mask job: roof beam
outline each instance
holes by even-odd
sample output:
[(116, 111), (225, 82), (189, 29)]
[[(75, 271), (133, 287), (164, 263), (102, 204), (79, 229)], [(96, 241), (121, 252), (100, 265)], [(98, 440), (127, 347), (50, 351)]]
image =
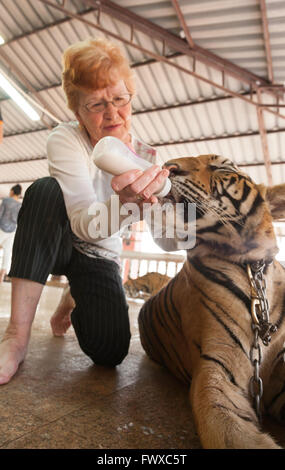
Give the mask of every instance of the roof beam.
[[(216, 102), (224, 101), (229, 99), (233, 99), (234, 97), (228, 95), (224, 96), (216, 96), (209, 98), (200, 98), (196, 100), (190, 101), (183, 101), (185, 102), (175, 104), (155, 107), (136, 110), (133, 109), (132, 116), (137, 116), (143, 114), (147, 114), (155, 112), (159, 112), (182, 108), (204, 104), (210, 104)], [(4, 138), (19, 136), (36, 132), (49, 130), (46, 127), (42, 127), (40, 128), (22, 131), (16, 133), (4, 134)], [(249, 95), (249, 92), (243, 92), (242, 95), (247, 96)], [(3, 100), (0, 100), (0, 104)], [(54, 127), (53, 125), (50, 127)]]
[[(257, 114), (259, 130), (260, 135), (267, 178), (269, 186), (272, 186), (273, 182), (271, 167), (271, 164), (267, 139), (266, 128), (264, 120), (264, 111), (260, 106), (257, 110)], [(263, 31), (266, 48), (266, 53), (268, 72), (268, 77), (271, 82), (273, 81), (273, 77), (272, 62), (269, 40), (268, 23), (267, 25), (266, 9), (265, 0), (260, 0), (261, 9), (262, 17)], [(179, 5), (179, 0), (171, 0), (188, 43), (190, 48), (195, 48), (195, 44), (190, 33), (184, 17)], [(257, 92), (258, 102), (261, 107), (261, 92), (257, 87)]]
[[(240, 167), (248, 168), (251, 167), (257, 167), (264, 166), (265, 164), (261, 162), (256, 162), (258, 163), (252, 163), (240, 164), (236, 164)], [(274, 161), (276, 162), (271, 162), (271, 165), (285, 165), (285, 161)]]
[[(197, 48), (193, 40), (179, 4), (179, 0), (171, 0), (173, 6), (178, 18), (191, 52), (194, 50), (194, 58), (199, 60), (208, 66), (210, 65), (208, 59), (213, 60), (215, 69), (217, 64), (221, 65), (221, 58), (201, 48)], [(271, 187), (273, 183), (270, 161), (269, 149), (267, 139), (266, 128), (264, 120), (264, 111), (261, 107), (257, 107), (257, 113), (259, 129), (268, 183)], [(271, 54), (269, 40), (269, 35), (267, 21), (265, 0), (261, 0), (261, 5), (263, 29), (266, 47), (266, 51), (268, 71), (270, 83), (273, 79), (273, 75)], [(225, 73), (231, 76), (234, 69), (234, 77), (236, 72), (241, 75), (241, 80), (244, 81), (244, 71), (240, 68), (236, 68), (231, 62), (222, 60), (222, 81), (224, 86), (225, 77)], [(261, 104), (261, 92), (257, 88), (261, 84), (260, 79), (254, 83), (250, 82), (250, 87), (257, 89), (258, 104)], [(95, 0), (83, 0), (89, 4)], [(108, 4), (109, 0), (103, 1), (100, 5), (107, 3)], [(198, 54), (195, 53), (198, 50)]]
[(24, 180), (14, 180), (4, 181), (0, 181), (0, 184), (13, 184), (28, 183), (32, 183), (37, 179), (26, 179)]
[[(269, 148), (267, 138), (266, 128), (264, 118), (264, 109), (262, 107), (261, 90), (257, 87), (257, 101), (260, 106), (256, 108), (260, 136), (261, 140), (261, 144), (263, 152), (264, 163), (266, 171), (267, 179), (269, 186), (272, 186), (273, 182), (271, 167), (271, 161), (269, 152)], [(266, 7), (265, 0), (260, 0), (261, 13), (262, 19), (263, 32), (265, 44), (267, 64), (268, 76), (270, 82), (273, 82), (273, 73), (271, 52), (269, 38), (268, 21), (267, 23)], [(180, 8), (179, 4), (179, 0), (171, 0), (186, 38), (190, 48), (195, 48), (195, 44), (190, 33), (184, 17)], [(277, 97), (277, 105), (278, 103), (278, 95)]]
[[(237, 138), (257, 136), (260, 135), (260, 131), (258, 130), (256, 131), (247, 132), (241, 133), (237, 133), (221, 135), (216, 135), (198, 138), (180, 139), (182, 140), (163, 142), (148, 142), (148, 144), (154, 147), (159, 147), (184, 144), (189, 144), (203, 142), (216, 141)], [(277, 129), (272, 129), (267, 131), (267, 134), (272, 134), (285, 132), (285, 128), (279, 128)]]
[(3, 161), (0, 161), (0, 165), (10, 164), (19, 163), (33, 162), (34, 161), (45, 160), (48, 158), (45, 156), (37, 156), (39, 157), (30, 158), (26, 158), (16, 159), (11, 161), (7, 160)]
[[(257, 136), (261, 133), (257, 130), (253, 131), (241, 133), (236, 132), (231, 134), (219, 135), (215, 135), (211, 136), (185, 139), (175, 141), (161, 142), (156, 143), (152, 142), (148, 142), (150, 146), (158, 147), (174, 145), (212, 141), (229, 139), (233, 138), (237, 138)], [(22, 133), (11, 134), (4, 136), (5, 139), (10, 138), (17, 137), (31, 133), (43, 132), (49, 130), (46, 128), (40, 128), (42, 129), (37, 129), (30, 131), (26, 131)], [(285, 132), (285, 126), (284, 128), (280, 128), (267, 130), (267, 134), (272, 134), (281, 133)], [(22, 161), (30, 161), (26, 159)], [(12, 161), (8, 163), (14, 163)], [(4, 162), (0, 162), (0, 164)]]
[(226, 60), (219, 57), (200, 47), (195, 46), (192, 51), (187, 42), (177, 36), (154, 23), (109, 0), (83, 0), (84, 3), (97, 9), (134, 28), (149, 36), (150, 38), (162, 41), (168, 48), (174, 51), (181, 52), (188, 56), (196, 59), (211, 67), (215, 68), (222, 72), (226, 70), (229, 75), (246, 84), (254, 86), (259, 81), (258, 85), (269, 85), (268, 81)]
[[(26, 130), (18, 132), (7, 134), (3, 135), (5, 139), (15, 137), (27, 135), (32, 134), (39, 132), (45, 132), (51, 130), (47, 126), (43, 127), (34, 129)], [(57, 126), (56, 125), (56, 124), (52, 126), (53, 127)]]
[[(201, 104), (211, 103), (215, 102), (224, 101), (229, 99), (233, 99), (234, 97), (226, 95), (227, 96), (216, 96), (208, 98), (202, 98), (197, 100), (189, 101), (185, 101), (181, 103), (174, 104), (157, 107), (135, 110), (132, 113), (133, 116), (138, 115), (144, 114), (148, 114), (154, 112), (160, 112), (165, 110), (169, 110), (182, 108), (186, 107), (195, 106)], [(244, 96), (248, 96), (250, 92), (243, 92), (242, 95)]]
[[(37, 94), (37, 92), (26, 79), (23, 73), (19, 69), (12, 61), (3, 49), (0, 49), (0, 58), (2, 58), (8, 66), (9, 71), (12, 72), (17, 81), (21, 84), (23, 88), (23, 84), (30, 93), (35, 96), (35, 99), (31, 98), (31, 96), (26, 94), (22, 89), (22, 94), (27, 96), (25, 98), (32, 102), (33, 105), (39, 109), (57, 123), (62, 122), (53, 112), (49, 107), (43, 98)], [(42, 115), (41, 120), (45, 126), (47, 124)], [(6, 74), (12, 78), (11, 74)]]
[(189, 45), (192, 49), (195, 48), (195, 44), (185, 20), (184, 16), (180, 8), (180, 6), (178, 0), (171, 0), (173, 6), (176, 12), (176, 14), (182, 27), (185, 37)]
[[(6, 184), (27, 183), (31, 183), (35, 181), (37, 179), (25, 179), (21, 180), (14, 180), (4, 181), (0, 181), (0, 184)], [(243, 168), (257, 167), (261, 167), (265, 165), (263, 164), (265, 163), (259, 162), (255, 163), (247, 163), (241, 164), (237, 163), (238, 167)], [(285, 165), (285, 162), (272, 162), (272, 165)]]
[[(169, 47), (186, 55), (192, 52), (187, 43), (178, 37), (149, 21), (107, 0), (101, 2), (98, 0), (82, 0), (86, 3), (98, 8), (98, 19), (101, 9), (110, 16), (114, 16), (117, 20), (124, 21), (131, 29), (130, 39), (123, 38), (122, 36), (105, 29), (98, 24), (79, 17), (78, 15), (63, 8), (49, 0), (37, 0), (46, 5), (57, 9), (69, 16), (83, 22), (88, 25), (99, 30), (108, 36), (110, 36), (130, 46), (139, 50), (143, 53), (171, 66), (206, 83), (246, 102), (258, 108), (258, 103), (238, 93), (233, 91), (221, 84), (219, 84), (199, 74), (195, 71), (180, 65), (167, 58), (166, 56), (149, 50), (133, 42), (133, 29), (137, 28), (153, 39), (161, 39), (164, 53), (165, 46)], [(251, 84), (250, 91), (256, 87), (256, 79), (258, 78), (258, 86), (262, 86), (263, 89), (278, 95), (283, 88), (283, 85), (273, 86), (267, 81), (262, 79), (259, 81), (260, 77), (255, 76), (255, 81), (247, 82)], [(285, 116), (275, 111), (268, 107), (266, 111), (285, 120)], [(252, 76), (251, 72), (242, 69), (243, 71)]]
[[(9, 40), (6, 41), (2, 44), (0, 44), (0, 49), (5, 47), (6, 46), (10, 46), (18, 41), (22, 39), (29, 38), (29, 37), (47, 30), (53, 27), (60, 26), (63, 24), (70, 22), (70, 18), (68, 17), (69, 18), (65, 18), (58, 20), (56, 20), (51, 23), (41, 26), (32, 30), (19, 35), (13, 37)], [(95, 8), (89, 8), (85, 10), (77, 13), (79, 16), (83, 16), (95, 10), (93, 9)]]
[(266, 56), (267, 65), (268, 77), (269, 81), (272, 82), (274, 81), (273, 69), (270, 42), (270, 38), (268, 25), (267, 14), (266, 5), (266, 1), (264, 0), (260, 0), (260, 6), (262, 22), (263, 35), (264, 39)]
[[(135, 62), (130, 65), (131, 68), (139, 68), (144, 66), (148, 66), (158, 62), (157, 60), (153, 59), (149, 59), (141, 61)], [(36, 89), (34, 93), (39, 93), (51, 90), (55, 88), (61, 88), (62, 86), (62, 81), (40, 88)], [(173, 53), (175, 54), (170, 54), (165, 57), (169, 58), (169, 59), (181, 56), (183, 54), (177, 53)], [(10, 99), (9, 97), (3, 97), (1, 98), (0, 99), (0, 103)], [(4, 45), (0, 46), (0, 57), (1, 55), (1, 47)], [(250, 94), (248, 93), (240, 92), (243, 94)], [(70, 21), (70, 19), (66, 20), (64, 21)], [(228, 97), (231, 98), (231, 96)]]
[[(258, 108), (257, 109), (257, 115), (259, 130), (263, 152), (264, 161), (266, 170), (267, 178), (269, 186), (273, 186), (273, 181), (271, 167), (271, 162), (267, 138), (267, 133), (264, 118), (264, 109), (260, 107)], [(261, 91), (257, 89), (257, 95), (260, 106), (262, 105), (262, 100)]]
[[(220, 65), (222, 74), (227, 74), (231, 75), (232, 71), (234, 71), (240, 75), (241, 82), (245, 76), (245, 72), (250, 72), (243, 68), (239, 67), (234, 63), (219, 56), (197, 45), (194, 41), (191, 35), (183, 14), (179, 4), (179, 0), (171, 0), (172, 4), (174, 8), (186, 39), (191, 49), (193, 54), (196, 54), (196, 58), (207, 65), (211, 66), (212, 65), (207, 63), (207, 59), (216, 62)], [(264, 36), (266, 39), (266, 53), (267, 51), (267, 46), (269, 46), (268, 57), (268, 64), (271, 57), (269, 42), (269, 38), (266, 14), (265, 6), (264, 4), (264, 9), (262, 5), (262, 19), (264, 32)], [(261, 78), (252, 73), (252, 78), (255, 77), (254, 79), (256, 87), (262, 86), (260, 78)], [(270, 74), (269, 79), (270, 84), (273, 80), (273, 74)], [(266, 0), (260, 0), (263, 5)], [(271, 61), (271, 70), (272, 68), (272, 59)]]

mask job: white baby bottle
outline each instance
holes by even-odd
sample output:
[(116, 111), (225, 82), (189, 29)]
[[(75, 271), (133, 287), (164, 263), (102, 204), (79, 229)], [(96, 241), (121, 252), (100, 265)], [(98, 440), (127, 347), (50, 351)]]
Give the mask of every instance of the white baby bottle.
[[(138, 169), (145, 170), (153, 165), (153, 164), (145, 160), (139, 156), (120, 140), (111, 136), (106, 136), (99, 140), (95, 146), (92, 155), (93, 161), (97, 167), (113, 175), (119, 175), (127, 171), (134, 169)], [(168, 177), (166, 180), (154, 195), (157, 197), (163, 197), (167, 195), (171, 188), (171, 183)]]

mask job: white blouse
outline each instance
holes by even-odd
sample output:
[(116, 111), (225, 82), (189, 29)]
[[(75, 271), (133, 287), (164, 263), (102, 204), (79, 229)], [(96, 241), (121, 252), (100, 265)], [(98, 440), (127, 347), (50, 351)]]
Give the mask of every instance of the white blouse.
[[(90, 223), (95, 216), (87, 213), (94, 202), (103, 202), (110, 210), (110, 197), (115, 194), (111, 186), (111, 180), (113, 176), (97, 168), (91, 158), (93, 147), (85, 130), (81, 130), (77, 122), (70, 123), (63, 123), (58, 126), (50, 133), (47, 143), (47, 155), (50, 175), (58, 181), (62, 191), (68, 216), (73, 234), (73, 243), (75, 248), (89, 256), (101, 256), (114, 259), (118, 257), (122, 248), (122, 242), (119, 232), (113, 233), (107, 238), (92, 238), (88, 230)], [(132, 136), (132, 144), (137, 154), (154, 164), (158, 163), (156, 150)]]

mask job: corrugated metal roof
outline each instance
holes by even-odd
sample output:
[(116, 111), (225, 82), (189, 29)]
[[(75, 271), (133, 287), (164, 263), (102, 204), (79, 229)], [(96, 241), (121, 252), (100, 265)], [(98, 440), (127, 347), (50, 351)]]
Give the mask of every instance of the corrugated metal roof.
[[(251, 98), (247, 84), (207, 65), (181, 54), (171, 59), (176, 68), (166, 63), (154, 61), (147, 51), (158, 54), (163, 54), (163, 43), (134, 29), (134, 42), (144, 49), (139, 50), (118, 40), (134, 69), (137, 80), (137, 96), (134, 101), (133, 132), (144, 141), (157, 146), (160, 156), (164, 161), (175, 156), (196, 155), (202, 153), (219, 153), (231, 158), (238, 164), (259, 166), (246, 166), (245, 170), (257, 181), (266, 183), (267, 179), (263, 163), (264, 159), (259, 130), (256, 107), (239, 98), (231, 98), (220, 88), (212, 84), (224, 85), (234, 93), (243, 93), (246, 100)], [(10, 75), (27, 93), (49, 110), (54, 117), (41, 114), (42, 120), (37, 122), (30, 121), (5, 94), (0, 91), (0, 105), (4, 120), (4, 140), (0, 147), (0, 197), (6, 195), (7, 187), (6, 181), (25, 181), (49, 174), (46, 162), (46, 140), (51, 128), (56, 125), (56, 120), (69, 121), (75, 117), (67, 107), (61, 85), (61, 56), (64, 49), (73, 42), (92, 36), (105, 35), (92, 26), (70, 17), (53, 7), (48, 7), (39, 0), (3, 0), (0, 4), (0, 33), (7, 42), (0, 47), (0, 68)], [(267, 80), (267, 65), (261, 17), (260, 2), (256, 0), (180, 0), (179, 4), (193, 39), (197, 45)], [(274, 78), (276, 83), (285, 81), (285, 0), (266, 0)], [(180, 36), (182, 28), (171, 1), (131, 0), (119, 0), (114, 3), (159, 26), (169, 33)], [(279, 163), (284, 161), (285, 138), (284, 134), (285, 120), (264, 112), (271, 161), (275, 163), (272, 167), (273, 181), (279, 183), (284, 181), (285, 165)], [(63, 8), (96, 25), (97, 13), (83, 0), (65, 0)], [(113, 17), (101, 12), (99, 24), (111, 33), (130, 40), (130, 27)], [(166, 53), (174, 53), (172, 49), (166, 47)], [(272, 98), (267, 96), (263, 98), (269, 103)], [(197, 75), (204, 77), (205, 81), (197, 79)], [(61, 3), (49, 0), (57, 6)]]

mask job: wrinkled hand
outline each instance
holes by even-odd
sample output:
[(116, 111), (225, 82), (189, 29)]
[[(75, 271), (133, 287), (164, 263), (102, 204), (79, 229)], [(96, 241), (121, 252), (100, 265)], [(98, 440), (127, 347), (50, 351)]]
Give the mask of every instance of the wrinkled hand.
[(119, 195), (120, 201), (122, 204), (130, 202), (134, 202), (140, 205), (146, 202), (153, 204), (158, 202), (158, 198), (153, 194), (158, 191), (161, 186), (168, 176), (170, 172), (166, 169), (162, 169), (157, 165), (155, 165), (144, 171), (140, 170), (131, 170), (120, 175), (113, 177), (111, 184), (114, 191)]

